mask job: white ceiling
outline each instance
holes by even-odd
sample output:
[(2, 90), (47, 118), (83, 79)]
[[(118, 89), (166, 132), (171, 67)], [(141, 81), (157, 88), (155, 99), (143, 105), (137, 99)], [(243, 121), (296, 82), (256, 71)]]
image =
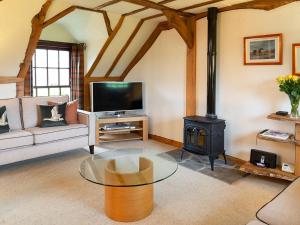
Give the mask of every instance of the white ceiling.
[[(106, 11), (120, 14), (124, 14), (135, 10), (143, 8), (143, 6), (138, 5), (130, 3), (124, 1), (120, 1), (120, 2), (103, 8), (101, 9)], [(60, 0), (60, 2), (64, 2), (65, 5), (76, 5), (90, 8), (94, 8), (103, 4), (112, 1), (110, 0)], [(224, 0), (219, 2), (207, 5), (187, 11), (188, 12), (196, 13), (200, 13), (207, 10), (207, 8), (212, 7), (218, 7), (220, 8), (240, 3), (249, 1), (251, 0)], [(177, 0), (164, 5), (171, 8), (178, 9), (197, 4), (202, 3), (208, 2), (211, 0)], [(149, 9), (133, 15), (137, 17), (142, 18), (154, 15), (160, 13), (160, 11), (152, 9)], [(162, 0), (150, 0), (157, 3)]]

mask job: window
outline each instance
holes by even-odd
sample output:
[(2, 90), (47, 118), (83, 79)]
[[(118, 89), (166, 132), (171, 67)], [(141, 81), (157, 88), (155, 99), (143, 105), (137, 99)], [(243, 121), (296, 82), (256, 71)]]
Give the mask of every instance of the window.
[(71, 81), (70, 77), (71, 63), (71, 48), (69, 44), (65, 44), (61, 43), (41, 41), (38, 46), (34, 55), (32, 59), (31, 72), (31, 96), (54, 96), (67, 95), (71, 98)]

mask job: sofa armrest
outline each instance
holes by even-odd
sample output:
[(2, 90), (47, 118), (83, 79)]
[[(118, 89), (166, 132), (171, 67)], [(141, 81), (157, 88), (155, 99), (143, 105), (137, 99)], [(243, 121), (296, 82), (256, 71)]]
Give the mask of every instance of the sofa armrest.
[(82, 110), (78, 110), (78, 119), (80, 124), (84, 124), (88, 126), (89, 130), (89, 146), (95, 145), (95, 130), (96, 118), (95, 113), (91, 112), (89, 112)]

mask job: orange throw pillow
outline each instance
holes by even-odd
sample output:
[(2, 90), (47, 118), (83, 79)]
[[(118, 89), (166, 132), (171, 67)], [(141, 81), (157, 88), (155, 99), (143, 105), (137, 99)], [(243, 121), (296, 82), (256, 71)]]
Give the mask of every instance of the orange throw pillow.
[[(66, 106), (65, 119), (68, 125), (69, 124), (76, 124), (78, 123), (77, 112), (79, 104), (78, 99), (75, 100), (71, 102), (68, 102)], [(60, 104), (57, 102), (53, 102), (49, 101), (48, 104), (49, 105), (53, 105)]]

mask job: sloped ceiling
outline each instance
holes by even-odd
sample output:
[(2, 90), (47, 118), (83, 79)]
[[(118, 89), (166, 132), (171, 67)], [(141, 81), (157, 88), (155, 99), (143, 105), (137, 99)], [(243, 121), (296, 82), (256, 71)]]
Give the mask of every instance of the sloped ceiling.
[[(45, 0), (28, 0), (24, 1), (16, 0), (5, 0), (0, 2), (0, 28), (1, 32), (0, 39), (0, 76), (15, 76), (18, 72), (20, 64), (23, 60), (25, 52), (31, 32), (31, 20), (34, 15), (38, 13)], [(145, 7), (138, 4), (128, 3), (134, 1), (124, 0), (119, 1), (115, 0), (54, 0), (46, 16), (46, 21), (71, 6), (75, 5), (92, 9), (100, 9), (106, 11), (109, 17), (112, 29), (116, 26), (121, 14), (132, 13), (125, 17), (124, 23), (105, 53), (104, 56), (91, 76), (102, 76), (106, 74), (108, 69), (118, 53), (140, 20), (150, 16), (162, 14), (160, 10), (154, 9), (140, 10)], [(99, 15), (90, 20), (84, 18), (84, 12), (77, 12), (57, 22), (68, 30), (73, 35), (75, 39), (81, 42), (86, 42), (94, 51), (90, 52), (88, 57), (87, 70), (91, 65), (93, 60), (107, 39), (103, 18)], [(168, 0), (163, 1), (159, 0), (152, 0), (152, 2), (163, 4), (164, 6), (196, 14), (204, 12), (211, 6), (222, 8), (241, 3), (247, 2), (251, 0)], [(119, 76), (126, 66), (134, 56), (143, 43), (159, 22), (167, 20), (164, 16), (160, 15), (154, 19), (145, 21), (141, 28), (112, 72), (111, 76)], [(278, 0), (274, 1), (268, 0), (255, 0), (261, 5), (269, 5), (271, 6), (280, 2), (284, 5), (292, 2), (292, 0)], [(97, 27), (93, 32), (89, 32), (95, 28), (92, 27)], [(131, 13), (137, 10), (140, 12)], [(117, 4), (108, 4), (112, 2)]]

